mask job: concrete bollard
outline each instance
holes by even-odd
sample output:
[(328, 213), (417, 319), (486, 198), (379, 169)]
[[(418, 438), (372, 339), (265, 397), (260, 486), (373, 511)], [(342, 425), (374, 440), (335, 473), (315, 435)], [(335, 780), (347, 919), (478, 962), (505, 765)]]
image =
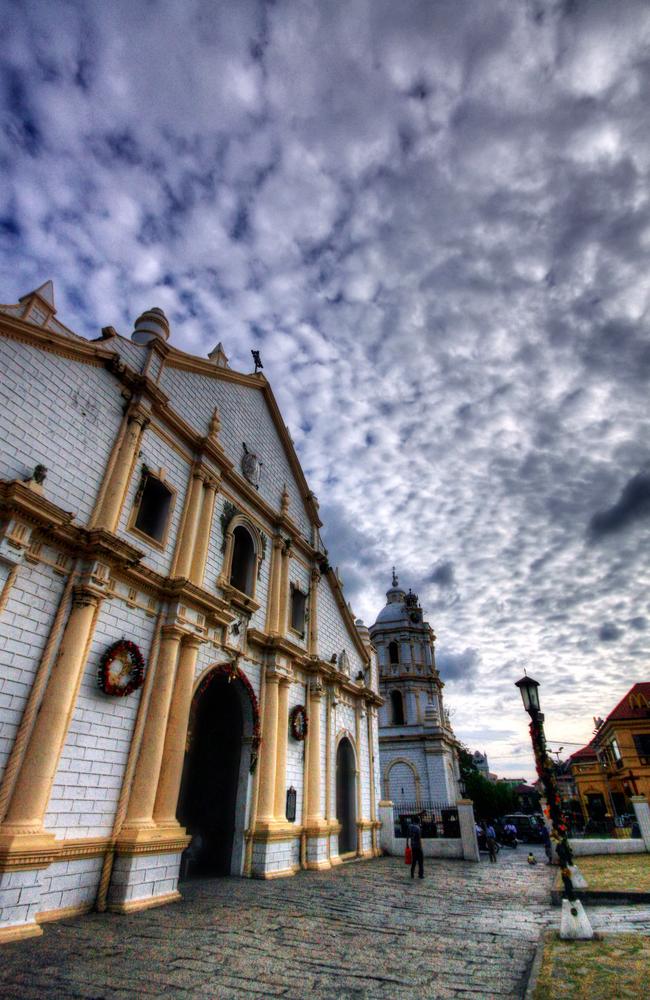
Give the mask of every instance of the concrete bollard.
[(381, 823), (380, 840), (380, 845), (383, 852), (391, 855), (395, 853), (394, 836), (393, 802), (389, 800), (381, 800), (378, 805), (378, 815)]
[(650, 807), (644, 795), (630, 797), (632, 802), (636, 817), (644, 843), (646, 852), (650, 852)]
[(457, 805), (463, 852), (463, 859), (479, 863), (480, 858), (472, 800), (466, 799), (462, 799), (457, 801)]

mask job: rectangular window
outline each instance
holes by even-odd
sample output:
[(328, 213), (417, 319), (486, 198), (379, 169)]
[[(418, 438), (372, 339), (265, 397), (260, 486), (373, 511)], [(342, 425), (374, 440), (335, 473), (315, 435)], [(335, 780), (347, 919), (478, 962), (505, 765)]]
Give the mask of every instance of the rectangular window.
[(157, 542), (161, 543), (164, 539), (172, 498), (172, 493), (162, 481), (145, 472), (140, 490), (140, 499), (134, 525), (135, 529)]
[(635, 735), (633, 737), (636, 750), (639, 757), (643, 763), (650, 763), (650, 733), (645, 734)]
[(302, 636), (304, 636), (305, 627), (306, 595), (295, 586), (291, 584), (291, 628)]
[(619, 747), (617, 740), (613, 738), (610, 745), (613, 758), (616, 763), (622, 759)]

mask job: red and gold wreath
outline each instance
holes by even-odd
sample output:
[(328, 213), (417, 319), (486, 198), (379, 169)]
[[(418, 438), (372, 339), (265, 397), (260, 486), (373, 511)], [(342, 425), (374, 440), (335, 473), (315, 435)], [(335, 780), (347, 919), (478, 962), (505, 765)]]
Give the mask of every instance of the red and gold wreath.
[(123, 639), (109, 646), (100, 659), (98, 671), (98, 685), (105, 694), (113, 696), (124, 697), (136, 690), (142, 685), (144, 677), (145, 663), (141, 652), (138, 646), (129, 640)]
[(296, 705), (292, 710), (290, 714), (290, 729), (292, 737), (298, 741), (304, 740), (307, 734), (308, 726), (308, 719), (305, 707), (302, 705)]

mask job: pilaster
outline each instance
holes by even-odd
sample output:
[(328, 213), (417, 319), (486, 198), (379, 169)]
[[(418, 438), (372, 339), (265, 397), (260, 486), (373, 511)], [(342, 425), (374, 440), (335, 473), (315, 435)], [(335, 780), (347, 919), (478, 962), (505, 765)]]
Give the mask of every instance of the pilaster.
[(153, 813), (161, 770), (167, 728), (180, 644), (184, 634), (176, 624), (163, 625), (156, 674), (156, 683), (151, 694), (141, 747), (124, 824), (118, 840), (118, 846), (156, 839), (156, 825), (153, 818)]
[(149, 422), (149, 413), (141, 403), (137, 402), (131, 406), (126, 416), (126, 430), (112, 459), (106, 487), (97, 512), (92, 521), (92, 526), (114, 532), (117, 526), (133, 467), (136, 460), (143, 432)]
[(196, 537), (191, 564), (190, 577), (191, 582), (202, 587), (209, 545), (213, 513), (218, 485), (217, 479), (209, 475), (205, 480), (203, 488), (201, 509), (196, 532)]
[(201, 641), (197, 636), (187, 635), (182, 640), (166, 732), (162, 758), (160, 775), (153, 812), (154, 823), (159, 827), (167, 827), (180, 829), (176, 816), (185, 754), (185, 750), (196, 663)]
[(182, 525), (177, 541), (171, 575), (189, 579), (196, 539), (198, 523), (203, 493), (204, 473), (198, 466), (194, 466), (184, 511)]

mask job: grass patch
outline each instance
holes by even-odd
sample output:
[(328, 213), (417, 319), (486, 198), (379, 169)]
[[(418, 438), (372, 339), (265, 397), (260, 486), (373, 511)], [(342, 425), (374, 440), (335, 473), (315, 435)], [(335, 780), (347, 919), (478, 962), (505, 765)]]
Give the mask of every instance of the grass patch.
[(544, 941), (543, 959), (534, 994), (534, 1000), (615, 1000), (647, 996), (648, 980), (648, 970), (650, 966), (650, 938), (633, 934), (611, 935), (599, 940), (585, 941), (562, 941), (555, 932), (547, 932)]
[(597, 891), (629, 891), (650, 892), (650, 855), (645, 854), (625, 855), (580, 857), (576, 858), (576, 862), (588, 884), (588, 890)]

